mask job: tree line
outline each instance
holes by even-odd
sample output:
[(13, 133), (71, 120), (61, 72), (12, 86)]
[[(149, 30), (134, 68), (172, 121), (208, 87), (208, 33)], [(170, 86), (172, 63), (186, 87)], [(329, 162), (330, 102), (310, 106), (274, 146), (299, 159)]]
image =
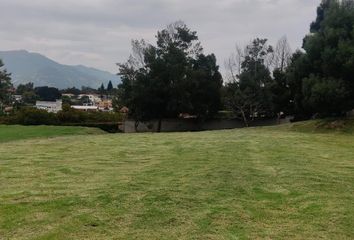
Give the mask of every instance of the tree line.
[(145, 40), (137, 41), (132, 41), (133, 52), (128, 61), (122, 64), (118, 64), (122, 81), (118, 88), (118, 103), (128, 107), (130, 110), (130, 116), (139, 121), (144, 121), (152, 119), (158, 119), (160, 128), (162, 118), (174, 118), (183, 113), (187, 113), (202, 118), (213, 116), (220, 108), (222, 77), (216, 62), (216, 58), (214, 54), (207, 55), (203, 53), (203, 49), (195, 31), (191, 31), (183, 22), (177, 22), (170, 25), (165, 29), (157, 33), (157, 40), (156, 45), (148, 44)]
[[(175, 118), (181, 115), (188, 115), (201, 120), (214, 117), (222, 109), (232, 111), (236, 117), (243, 120), (247, 127), (254, 119), (280, 117), (286, 115), (293, 115), (297, 121), (317, 117), (342, 116), (354, 108), (354, 0), (323, 0), (317, 10), (317, 16), (310, 26), (310, 33), (304, 37), (302, 49), (292, 52), (286, 38), (281, 38), (274, 47), (264, 38), (256, 38), (245, 46), (237, 46), (233, 54), (226, 62), (226, 79), (222, 77), (214, 54), (206, 54), (196, 33), (181, 21), (171, 24), (157, 33), (155, 43), (151, 44), (144, 40), (132, 40), (132, 53), (126, 62), (118, 64), (119, 72), (122, 82), (114, 92), (115, 110), (125, 106), (129, 108), (131, 117), (138, 121), (159, 120), (160, 126), (162, 118)], [(0, 107), (5, 106), (11, 84), (10, 76), (5, 69), (0, 74)], [(106, 91), (102, 85), (98, 92)]]
[(281, 117), (281, 115), (294, 115), (296, 120), (301, 120), (318, 117), (342, 116), (354, 108), (354, 5), (352, 0), (323, 0), (317, 10), (317, 18), (311, 25), (310, 32), (303, 40), (303, 49), (292, 53), (289, 44), (284, 36), (274, 47), (269, 44), (267, 39), (257, 38), (244, 47), (237, 46), (234, 55), (226, 62), (228, 81), (223, 82), (214, 54), (206, 55), (198, 39), (197, 33), (191, 30), (182, 22), (177, 22), (158, 32), (155, 45), (149, 44), (143, 40), (132, 41), (133, 51), (127, 62), (118, 65), (122, 83), (118, 86), (117, 102), (129, 107), (131, 116), (138, 121), (176, 117), (183, 112), (193, 115), (200, 119), (212, 117), (222, 108), (230, 110), (248, 126), (250, 121), (258, 118)]

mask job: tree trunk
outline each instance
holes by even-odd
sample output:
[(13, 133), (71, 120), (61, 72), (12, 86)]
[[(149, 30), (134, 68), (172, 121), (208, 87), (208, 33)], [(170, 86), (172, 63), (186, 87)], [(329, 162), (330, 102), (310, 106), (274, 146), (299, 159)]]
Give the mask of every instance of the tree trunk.
[(280, 125), (281, 114), (279, 113), (277, 113), (277, 124)]
[(161, 132), (162, 123), (162, 119), (160, 118), (158, 121), (158, 123), (157, 132)]
[(244, 112), (241, 108), (240, 110), (244, 121), (245, 126), (248, 127), (249, 127), (248, 121)]
[(135, 121), (134, 128), (136, 133), (137, 132), (138, 132), (139, 121)]

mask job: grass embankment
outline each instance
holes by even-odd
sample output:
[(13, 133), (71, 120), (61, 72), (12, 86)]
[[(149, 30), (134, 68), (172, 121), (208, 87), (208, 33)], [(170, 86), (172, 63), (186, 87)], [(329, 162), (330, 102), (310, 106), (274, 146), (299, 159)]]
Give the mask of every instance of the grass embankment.
[(322, 119), (296, 123), (289, 125), (291, 130), (303, 132), (314, 133), (341, 133), (354, 134), (354, 118), (350, 118), (352, 119)]
[(48, 138), (53, 137), (73, 135), (77, 135), (96, 134), (102, 133), (104, 132), (95, 128), (75, 127), (68, 127), (46, 126), (30, 126), (8, 125), (0, 125), (0, 143), (9, 141), (20, 140), (38, 138)]
[(7, 142), (0, 145), (0, 239), (354, 239), (354, 136), (347, 134), (316, 134), (291, 131), (272, 127), (210, 132), (194, 133), (70, 136), (57, 138)]

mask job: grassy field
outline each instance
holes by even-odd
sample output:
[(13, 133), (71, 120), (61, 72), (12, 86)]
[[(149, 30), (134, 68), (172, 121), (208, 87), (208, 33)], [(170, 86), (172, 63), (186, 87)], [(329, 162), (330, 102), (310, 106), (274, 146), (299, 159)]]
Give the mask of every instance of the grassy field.
[(290, 239), (354, 239), (354, 135), (338, 133), (318, 134), (295, 130), (299, 127), (288, 126), (279, 128), (260, 128), (196, 133), (88, 135), (30, 139), (0, 143), (0, 239)]
[(79, 135), (94, 134), (103, 133), (103, 131), (93, 128), (75, 127), (67, 127), (45, 126), (32, 126), (0, 125), (0, 142), (6, 142), (10, 141), (27, 139), (40, 138), (46, 138), (62, 136), (69, 135)]

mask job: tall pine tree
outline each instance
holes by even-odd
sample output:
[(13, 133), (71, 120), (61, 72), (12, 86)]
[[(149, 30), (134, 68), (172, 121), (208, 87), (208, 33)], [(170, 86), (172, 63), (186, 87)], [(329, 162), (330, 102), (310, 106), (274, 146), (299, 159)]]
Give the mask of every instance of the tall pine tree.
[(321, 117), (343, 115), (348, 111), (354, 108), (354, 13), (354, 0), (323, 0), (317, 11), (317, 19), (311, 25), (311, 34), (305, 37), (303, 47), (306, 53), (296, 55), (295, 60), (289, 68), (288, 76), (291, 81), (291, 85), (295, 86), (294, 93), (294, 99), (297, 110), (297, 114), (309, 117), (316, 115), (323, 116)]
[(213, 54), (209, 55), (204, 54), (196, 32), (191, 30), (182, 22), (177, 22), (170, 25), (166, 28), (158, 32), (156, 46), (146, 44), (145, 40), (139, 41), (133, 41), (133, 54), (126, 63), (119, 65), (122, 83), (119, 87), (119, 92), (122, 96), (124, 103), (130, 110), (130, 115), (139, 121), (158, 119), (160, 128), (162, 118), (176, 118), (182, 113), (187, 113), (202, 118), (213, 116), (218, 111), (220, 102), (220, 91), (222, 84), (222, 78), (219, 72), (219, 68), (216, 64), (216, 59)]
[(113, 85), (111, 81), (110, 80), (107, 86), (107, 92), (110, 93), (113, 89)]

